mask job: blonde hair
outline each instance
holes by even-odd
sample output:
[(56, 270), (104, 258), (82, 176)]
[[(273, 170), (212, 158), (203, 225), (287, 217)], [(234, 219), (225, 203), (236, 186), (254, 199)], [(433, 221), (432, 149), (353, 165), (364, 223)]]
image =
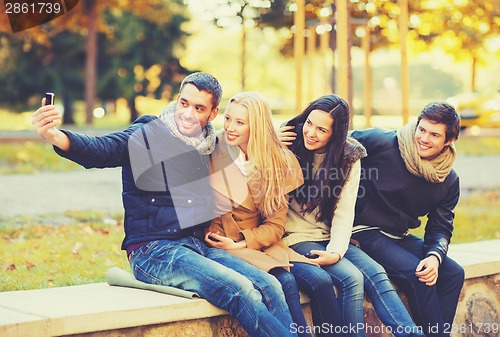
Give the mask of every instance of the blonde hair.
[(262, 95), (256, 92), (242, 92), (233, 96), (230, 100), (230, 104), (238, 104), (246, 108), (248, 112), (250, 132), (247, 148), (247, 152), (248, 160), (255, 166), (255, 171), (251, 177), (259, 179), (259, 186), (258, 190), (250, 188), (254, 194), (255, 201), (259, 210), (263, 215), (267, 216), (273, 213), (279, 209), (288, 205), (288, 199), (286, 194), (290, 191), (286, 183), (291, 172), (293, 166), (294, 155), (279, 141), (272, 122), (271, 109), (267, 99)]

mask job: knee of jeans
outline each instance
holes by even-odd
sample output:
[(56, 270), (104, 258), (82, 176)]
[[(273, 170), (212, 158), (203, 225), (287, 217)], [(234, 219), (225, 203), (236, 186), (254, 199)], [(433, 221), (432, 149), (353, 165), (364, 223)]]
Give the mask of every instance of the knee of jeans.
[(343, 286), (344, 288), (353, 289), (357, 289), (357, 291), (363, 292), (363, 289), (364, 277), (360, 270), (353, 270), (343, 281), (342, 279)]
[(380, 271), (375, 274), (371, 275), (365, 279), (365, 289), (368, 295), (371, 296), (376, 292), (381, 293), (385, 293), (390, 292), (395, 290), (387, 275), (384, 271)]
[(271, 274), (273, 275), (277, 278), (283, 289), (286, 293), (286, 290), (291, 290), (298, 289), (297, 283), (293, 274), (284, 270), (276, 270)]
[(317, 278), (313, 279), (311, 283), (313, 292), (320, 293), (325, 293), (330, 291), (334, 291), (334, 287), (335, 285), (331, 278), (332, 277), (315, 277)]
[(457, 264), (456, 264), (454, 268), (453, 273), (451, 273), (451, 275), (450, 279), (453, 279), (456, 284), (459, 285), (459, 283), (462, 287), (465, 280), (465, 271), (463, 267)]
[(377, 269), (366, 277), (365, 278), (365, 283), (371, 283), (375, 285), (381, 283), (389, 282), (389, 279), (387, 274), (384, 269), (380, 268), (381, 269)]

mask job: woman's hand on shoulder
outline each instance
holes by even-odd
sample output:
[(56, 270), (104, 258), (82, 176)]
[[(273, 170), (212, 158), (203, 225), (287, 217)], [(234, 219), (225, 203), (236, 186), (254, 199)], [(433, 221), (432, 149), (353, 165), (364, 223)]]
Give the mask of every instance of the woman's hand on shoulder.
[(285, 145), (288, 146), (292, 145), (292, 142), (296, 139), (297, 135), (295, 132), (291, 131), (291, 130), (295, 129), (295, 126), (283, 126), (276, 130), (276, 133), (280, 142)]
[(311, 253), (319, 256), (316, 258), (310, 259), (314, 262), (321, 266), (324, 265), (332, 265), (336, 263), (340, 260), (340, 256), (338, 253), (334, 252), (330, 252), (319, 250), (311, 250)]

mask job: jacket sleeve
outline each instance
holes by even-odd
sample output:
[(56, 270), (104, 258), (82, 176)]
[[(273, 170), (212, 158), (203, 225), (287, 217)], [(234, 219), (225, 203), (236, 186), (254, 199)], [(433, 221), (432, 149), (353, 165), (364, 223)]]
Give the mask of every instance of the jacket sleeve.
[(152, 117), (142, 117), (127, 129), (123, 131), (101, 136), (93, 136), (81, 134), (66, 130), (61, 130), (70, 138), (70, 150), (64, 151), (54, 146), (55, 152), (61, 156), (77, 163), (87, 168), (102, 168), (123, 166), (128, 160), (128, 140), (131, 134), (136, 130), (144, 123), (152, 120)]
[(436, 255), (442, 264), (447, 254), (449, 244), (452, 236), (454, 215), (454, 210), (458, 202), (460, 192), (459, 179), (457, 176), (455, 180), (450, 186), (447, 196), (427, 215), (428, 219), (425, 229), (424, 242), (424, 248), (427, 256), (432, 255)]
[(348, 178), (343, 187), (333, 216), (330, 233), (330, 240), (326, 248), (327, 251), (337, 253), (342, 257), (343, 257), (348, 248), (350, 238), (353, 226), (355, 206), (358, 192), (361, 172), (361, 167), (360, 160), (357, 160), (352, 167)]
[(248, 248), (257, 249), (268, 247), (277, 242), (280, 241), (285, 232), (286, 214), (288, 210), (288, 206), (284, 206), (272, 214), (264, 218), (260, 226), (250, 229), (245, 229), (240, 232), (245, 238)]

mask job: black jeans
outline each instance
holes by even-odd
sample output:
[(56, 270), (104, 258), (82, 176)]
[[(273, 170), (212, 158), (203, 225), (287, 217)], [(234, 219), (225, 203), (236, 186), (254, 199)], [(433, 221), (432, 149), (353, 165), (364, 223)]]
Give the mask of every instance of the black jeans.
[(446, 257), (439, 267), (437, 283), (433, 286), (428, 286), (421, 282), (415, 274), (416, 267), (424, 257), (424, 241), (412, 234), (401, 239), (391, 239), (377, 230), (368, 230), (353, 235), (353, 239), (357, 240), (364, 251), (385, 268), (389, 277), (400, 290), (406, 295), (414, 321), (421, 326), (426, 336), (449, 336), (464, 279), (464, 269), (450, 258)]

